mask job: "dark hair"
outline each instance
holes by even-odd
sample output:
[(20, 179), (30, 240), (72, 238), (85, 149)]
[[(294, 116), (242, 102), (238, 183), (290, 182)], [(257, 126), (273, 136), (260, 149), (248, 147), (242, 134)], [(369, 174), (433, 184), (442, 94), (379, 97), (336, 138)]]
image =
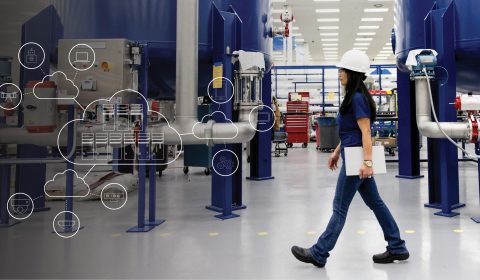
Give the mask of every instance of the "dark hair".
[(340, 113), (344, 114), (348, 111), (351, 106), (352, 100), (355, 93), (357, 92), (361, 93), (368, 103), (370, 107), (370, 120), (372, 124), (376, 118), (376, 104), (365, 85), (363, 81), (366, 79), (366, 75), (363, 73), (352, 71), (347, 69), (343, 69), (347, 75), (347, 80), (348, 78), (347, 84), (345, 88), (346, 93), (343, 101), (340, 108)]

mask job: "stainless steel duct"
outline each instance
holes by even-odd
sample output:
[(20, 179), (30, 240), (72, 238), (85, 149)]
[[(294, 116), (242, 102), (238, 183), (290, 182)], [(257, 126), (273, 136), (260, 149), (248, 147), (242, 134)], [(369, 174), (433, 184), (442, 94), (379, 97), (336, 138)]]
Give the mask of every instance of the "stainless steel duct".
[[(416, 111), (417, 126), (421, 134), (429, 138), (446, 138), (438, 126), (436, 122), (432, 121), (431, 114), (432, 113), (431, 108), (428, 85), (429, 81), (426, 77), (420, 76), (415, 78)], [(471, 129), (468, 122), (439, 122), (440, 126), (448, 136), (454, 139), (470, 140), (471, 136)]]

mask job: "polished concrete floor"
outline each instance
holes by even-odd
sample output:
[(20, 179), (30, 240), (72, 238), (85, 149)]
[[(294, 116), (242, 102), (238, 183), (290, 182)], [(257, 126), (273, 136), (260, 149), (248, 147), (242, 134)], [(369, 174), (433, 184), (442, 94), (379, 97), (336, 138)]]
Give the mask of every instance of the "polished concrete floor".
[[(105, 278), (244, 279), (477, 279), (480, 275), (480, 225), (470, 220), (471, 216), (480, 215), (477, 169), (474, 163), (460, 163), (460, 197), (468, 206), (459, 210), (460, 216), (449, 218), (434, 216), (435, 210), (422, 207), (428, 198), (427, 179), (405, 180), (396, 178), (397, 164), (388, 164), (389, 174), (376, 177), (381, 194), (396, 218), (412, 257), (406, 262), (384, 265), (371, 263), (371, 255), (384, 251), (386, 245), (380, 228), (371, 212), (357, 194), (352, 204), (344, 230), (325, 269), (319, 269), (296, 261), (289, 252), (292, 245), (311, 246), (329, 220), (337, 173), (326, 170), (327, 154), (318, 153), (312, 146), (307, 149), (293, 148), (287, 157), (273, 158), (274, 180), (260, 182), (244, 181), (244, 202), (248, 208), (237, 212), (241, 217), (224, 221), (213, 218), (215, 214), (203, 208), (210, 202), (210, 177), (204, 176), (202, 168), (192, 168), (189, 176), (183, 175), (180, 163), (164, 172), (164, 176), (158, 179), (157, 216), (168, 221), (147, 233), (125, 233), (126, 229), (134, 225), (136, 220), (136, 193), (130, 195), (127, 205), (119, 211), (109, 211), (99, 201), (75, 203), (75, 212), (85, 227), (72, 239), (63, 239), (51, 233), (52, 219), (63, 207), (63, 202), (49, 202), (52, 211), (36, 213), (23, 223), (7, 229), (0, 229), (0, 278)], [(426, 164), (422, 164), (422, 173), (426, 175)]]

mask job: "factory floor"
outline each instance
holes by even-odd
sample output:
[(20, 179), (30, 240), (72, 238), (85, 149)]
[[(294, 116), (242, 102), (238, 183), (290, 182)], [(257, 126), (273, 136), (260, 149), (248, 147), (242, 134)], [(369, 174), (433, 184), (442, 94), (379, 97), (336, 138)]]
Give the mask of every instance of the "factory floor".
[[(474, 163), (460, 163), (460, 198), (467, 206), (459, 210), (462, 215), (452, 218), (433, 216), (434, 210), (422, 206), (428, 199), (427, 178), (415, 180), (396, 179), (397, 164), (388, 164), (388, 175), (376, 176), (380, 192), (397, 221), (412, 257), (405, 262), (386, 265), (374, 264), (371, 260), (371, 255), (384, 251), (386, 245), (380, 228), (373, 214), (357, 195), (352, 203), (344, 230), (325, 268), (321, 269), (297, 261), (290, 253), (291, 245), (311, 246), (322, 232), (330, 217), (337, 173), (326, 170), (326, 163), (329, 155), (315, 151), (314, 144), (307, 149), (293, 148), (287, 157), (273, 158), (274, 180), (258, 182), (244, 181), (244, 199), (247, 209), (238, 211), (239, 218), (223, 221), (214, 218), (215, 213), (204, 209), (210, 201), (210, 177), (204, 176), (202, 168), (192, 168), (189, 176), (183, 175), (181, 162), (166, 170), (163, 177), (157, 179), (157, 216), (168, 221), (147, 233), (125, 233), (126, 229), (136, 224), (137, 193), (130, 194), (127, 205), (119, 211), (108, 211), (99, 201), (75, 203), (74, 210), (85, 227), (73, 238), (63, 239), (52, 233), (52, 219), (65, 205), (61, 202), (47, 202), (52, 210), (33, 214), (26, 222), (7, 229), (0, 229), (0, 278), (109, 278), (238, 279), (437, 279), (478, 279), (480, 272), (480, 224), (475, 224), (469, 217), (480, 215), (477, 168)], [(427, 174), (426, 162), (422, 167), (422, 174)], [(245, 164), (244, 175), (249, 171)]]

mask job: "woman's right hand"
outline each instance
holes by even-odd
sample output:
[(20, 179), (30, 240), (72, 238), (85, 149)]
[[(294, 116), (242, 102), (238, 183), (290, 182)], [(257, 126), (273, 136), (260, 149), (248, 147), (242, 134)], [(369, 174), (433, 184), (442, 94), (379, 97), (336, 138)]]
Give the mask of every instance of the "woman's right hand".
[(338, 168), (337, 164), (339, 159), (339, 155), (336, 151), (332, 153), (328, 161), (328, 168), (333, 171), (337, 169)]

